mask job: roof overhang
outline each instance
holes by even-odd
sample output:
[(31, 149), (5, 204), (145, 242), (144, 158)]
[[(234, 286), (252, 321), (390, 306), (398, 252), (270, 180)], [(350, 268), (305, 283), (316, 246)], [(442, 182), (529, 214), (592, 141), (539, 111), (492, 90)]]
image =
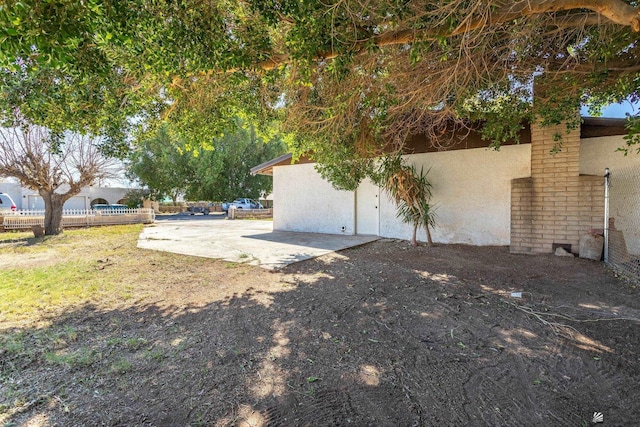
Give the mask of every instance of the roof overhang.
[[(626, 128), (627, 118), (619, 118), (582, 117), (581, 130), (580, 128), (581, 139), (610, 136), (623, 135), (629, 133)], [(288, 153), (253, 167), (250, 171), (252, 175), (273, 175), (273, 167), (297, 164), (312, 163), (315, 161), (305, 155), (297, 159), (293, 159), (292, 153)], [(415, 154), (443, 150), (433, 145), (425, 135), (413, 135), (406, 141), (405, 152), (408, 154)], [(452, 150), (487, 147), (490, 143), (482, 138), (477, 130), (473, 130), (469, 132), (455, 144), (450, 145), (447, 149)], [(530, 131), (529, 125), (525, 123), (519, 137), (519, 143), (524, 144), (531, 142)], [(514, 142), (508, 142), (502, 145), (510, 145)]]
[(581, 139), (609, 136), (626, 135), (630, 131), (626, 128), (627, 118), (615, 118), (593, 117), (583, 117), (581, 127)]
[(288, 153), (263, 163), (254, 167), (249, 170), (252, 175), (273, 175), (273, 167), (278, 166), (285, 166), (295, 164), (311, 163), (315, 162), (306, 156), (302, 156), (294, 161), (292, 153)]

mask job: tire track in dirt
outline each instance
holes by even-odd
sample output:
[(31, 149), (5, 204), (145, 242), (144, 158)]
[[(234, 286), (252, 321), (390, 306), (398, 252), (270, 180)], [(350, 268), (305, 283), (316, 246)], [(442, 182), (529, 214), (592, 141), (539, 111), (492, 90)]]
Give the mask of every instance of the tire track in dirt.
[(413, 403), (420, 416), (421, 425), (441, 425), (449, 423), (456, 425), (463, 425), (468, 421), (464, 415), (464, 398), (456, 390), (468, 381), (471, 375), (465, 365), (456, 360), (446, 360), (442, 357), (433, 357), (419, 355), (410, 364), (408, 360), (403, 363), (408, 366), (396, 368), (396, 375), (408, 397)]
[(531, 412), (525, 402), (527, 398), (520, 394), (514, 380), (513, 367), (510, 358), (501, 358), (500, 363), (491, 367), (474, 369), (470, 379), (463, 387), (467, 402), (464, 408), (470, 423), (474, 424), (481, 423), (488, 425), (510, 425), (517, 419), (517, 425), (529, 425), (535, 421), (531, 416)]
[(614, 386), (616, 383), (620, 384), (620, 378), (616, 378), (616, 375), (611, 368), (611, 364), (607, 363), (594, 363), (594, 359), (583, 353), (580, 355), (584, 367), (594, 381), (601, 395), (610, 399), (614, 402), (620, 402), (621, 398)]
[(266, 427), (272, 427), (298, 425), (339, 425), (346, 424), (349, 415), (354, 413), (351, 399), (349, 395), (338, 390), (330, 390), (328, 391), (319, 392), (314, 396), (309, 396), (289, 399), (286, 405), (271, 406), (262, 412), (266, 421)]
[(522, 401), (527, 408), (527, 412), (526, 417), (530, 422), (534, 420), (541, 423), (543, 420), (541, 416), (541, 412), (539, 406), (536, 402), (537, 400), (531, 385), (534, 383), (534, 378), (531, 377), (527, 371), (523, 357), (519, 354), (511, 354), (511, 359), (515, 366), (517, 373), (517, 377), (524, 392), (524, 396), (522, 396)]
[(546, 377), (545, 398), (547, 405), (547, 413), (556, 422), (566, 425), (578, 425), (582, 423), (589, 422), (594, 411), (598, 410), (598, 390), (597, 381), (590, 373), (584, 362), (582, 350), (578, 350), (563, 338), (559, 338), (559, 343), (551, 350), (555, 355), (555, 361), (547, 369), (556, 375)]
[[(400, 389), (387, 384), (373, 387), (354, 386), (349, 388), (323, 390), (316, 392), (311, 395), (290, 400), (286, 406), (280, 405), (267, 408), (263, 413), (267, 426), (272, 427), (298, 425), (346, 425), (359, 420), (365, 420), (368, 425), (394, 425), (398, 420), (411, 418), (413, 409)], [(411, 424), (419, 426), (417, 414)]]

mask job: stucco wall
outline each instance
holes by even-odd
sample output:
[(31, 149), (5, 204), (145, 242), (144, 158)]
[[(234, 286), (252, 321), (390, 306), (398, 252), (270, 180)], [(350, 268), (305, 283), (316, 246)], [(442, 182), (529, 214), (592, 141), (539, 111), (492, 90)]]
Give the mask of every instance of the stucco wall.
[[(498, 152), (484, 148), (419, 154), (408, 156), (410, 162), (430, 170), (429, 178), (433, 185), (433, 201), (437, 206), (437, 227), (431, 232), (434, 240), (441, 243), (460, 243), (478, 245), (510, 245), (510, 207), (511, 179), (531, 177), (531, 144), (504, 146)], [(274, 230), (283, 230), (342, 234), (341, 227), (345, 226), (345, 233), (353, 235), (355, 220), (355, 197), (353, 192), (337, 191), (316, 172), (312, 164), (274, 167), (274, 198), (276, 205), (274, 212)], [(631, 165), (640, 165), (640, 155), (634, 153), (626, 157), (614, 150), (624, 144), (622, 136), (585, 139), (580, 142), (580, 174), (603, 175), (605, 167), (627, 167)], [(411, 237), (412, 227), (396, 218), (396, 207), (385, 192), (380, 193), (380, 235), (384, 237), (406, 239)], [(418, 235), (418, 240), (425, 241), (426, 235), (422, 230)]]
[[(355, 214), (355, 197), (353, 192), (335, 190), (327, 181), (323, 180), (314, 168), (314, 164), (300, 164), (274, 167), (273, 172), (274, 187), (273, 194), (275, 204), (274, 208), (273, 225), (274, 230), (298, 231), (337, 234), (354, 234)], [(344, 232), (341, 227), (345, 227)]]
[[(511, 179), (530, 176), (530, 144), (502, 147), (498, 152), (483, 148), (411, 155), (407, 159), (419, 167), (424, 166), (425, 170), (431, 168), (428, 177), (433, 186), (433, 201), (437, 206), (437, 227), (431, 232), (435, 242), (448, 243), (460, 243), (478, 245), (508, 245), (510, 240), (510, 195)], [(380, 229), (380, 236), (407, 239), (411, 237), (412, 227), (396, 218), (396, 206), (383, 191), (381, 196)], [(418, 240), (426, 241), (425, 231), (418, 233)]]
[[(131, 189), (125, 188), (91, 187), (84, 187), (79, 194), (67, 201), (64, 206), (65, 209), (89, 209), (91, 201), (100, 198), (107, 200), (108, 203), (113, 204), (117, 203), (124, 198), (127, 193)], [(9, 194), (17, 205), (18, 209), (26, 210), (31, 209), (44, 209), (44, 202), (36, 190), (21, 187), (18, 183), (4, 182), (0, 184), (0, 192), (4, 192)]]
[(596, 175), (603, 176), (605, 168), (608, 167), (613, 171), (617, 168), (623, 168), (633, 166), (640, 166), (640, 155), (635, 150), (631, 150), (627, 156), (622, 152), (616, 150), (626, 145), (623, 136), (610, 136), (608, 137), (602, 137), (585, 139), (581, 140), (580, 151), (580, 174), (587, 175)]

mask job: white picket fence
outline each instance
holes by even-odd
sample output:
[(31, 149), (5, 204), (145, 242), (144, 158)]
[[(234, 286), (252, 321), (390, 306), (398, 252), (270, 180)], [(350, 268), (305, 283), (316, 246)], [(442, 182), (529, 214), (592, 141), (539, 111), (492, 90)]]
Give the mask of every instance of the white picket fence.
[[(83, 227), (103, 225), (131, 224), (138, 223), (148, 224), (155, 222), (155, 213), (153, 209), (143, 208), (135, 209), (118, 209), (113, 211), (85, 210), (74, 209), (64, 210), (62, 222), (63, 228), (72, 227)], [(2, 227), (7, 230), (24, 229), (29, 229), (36, 225), (44, 226), (44, 210), (20, 210), (15, 212), (2, 214)]]

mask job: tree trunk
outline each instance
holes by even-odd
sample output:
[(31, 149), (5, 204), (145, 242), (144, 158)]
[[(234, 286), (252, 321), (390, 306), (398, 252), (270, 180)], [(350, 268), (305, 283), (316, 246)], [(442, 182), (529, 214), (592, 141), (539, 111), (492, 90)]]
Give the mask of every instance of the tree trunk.
[(59, 235), (63, 232), (62, 223), (62, 217), (63, 207), (65, 199), (61, 195), (40, 190), (39, 193), (44, 200), (45, 210), (44, 229), (45, 227), (45, 236)]
[(412, 238), (411, 242), (414, 247), (418, 246), (417, 241), (417, 235), (418, 223), (414, 223)]
[(433, 246), (432, 236), (431, 235), (430, 230), (428, 225), (426, 225), (426, 235), (427, 233), (428, 246)]

